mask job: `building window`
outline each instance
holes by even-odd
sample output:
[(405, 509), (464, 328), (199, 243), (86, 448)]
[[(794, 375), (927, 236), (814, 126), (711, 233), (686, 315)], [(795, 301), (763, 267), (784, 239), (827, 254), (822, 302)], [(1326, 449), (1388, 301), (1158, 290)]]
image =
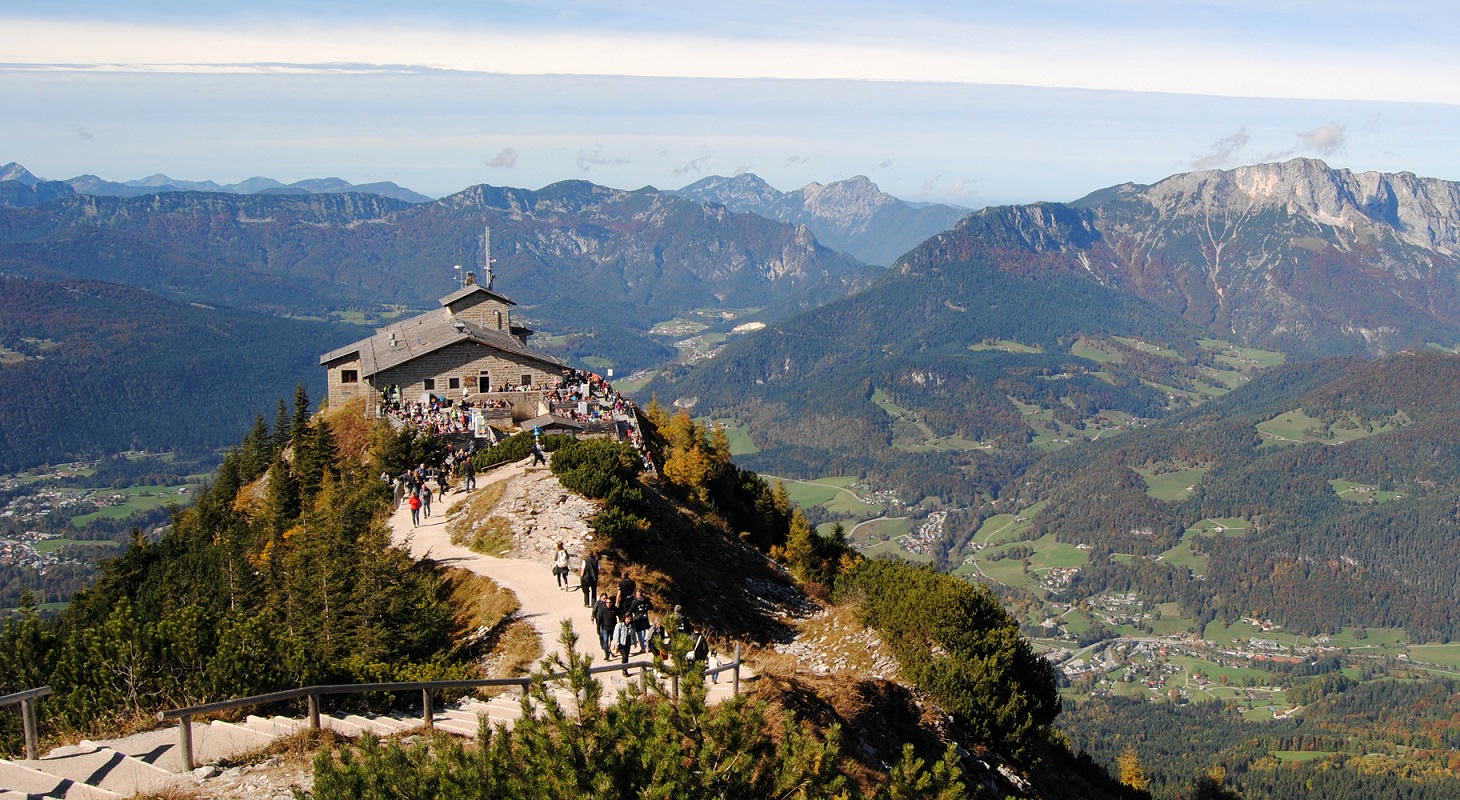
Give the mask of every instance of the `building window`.
[(532, 376), (529, 374), (523, 374), (521, 380), (521, 386), (530, 386), (532, 383)]
[(428, 391), (432, 391), (435, 390), (435, 379), (423, 379), (423, 388)]
[(454, 390), (460, 388), (460, 377), (452, 377), (448, 379), (448, 388)]
[(340, 375), (340, 380), (341, 384), (358, 383), (358, 370), (341, 370)]

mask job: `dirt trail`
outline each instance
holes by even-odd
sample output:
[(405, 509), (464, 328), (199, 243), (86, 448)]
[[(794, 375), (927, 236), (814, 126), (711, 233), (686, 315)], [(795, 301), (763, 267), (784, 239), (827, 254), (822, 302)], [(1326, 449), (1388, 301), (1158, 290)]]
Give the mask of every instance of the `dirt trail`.
[[(570, 576), (572, 591), (560, 590), (551, 571), (551, 556), (557, 540), (564, 539), (575, 571), (581, 562), (582, 545), (588, 529), (583, 513), (597, 511), (591, 504), (563, 490), (548, 470), (527, 468), (527, 460), (478, 474), (476, 492), (504, 480), (508, 484), (495, 514), (506, 518), (513, 524), (515, 551), (527, 557), (500, 558), (483, 555), (451, 542), (447, 529), (447, 510), (474, 494), (452, 489), (444, 502), (435, 502), (432, 516), (413, 529), (409, 507), (404, 502), (390, 518), (395, 543), (408, 546), (413, 558), (431, 558), (445, 565), (456, 566), (486, 577), (516, 593), (525, 617), (539, 634), (546, 654), (558, 654), (562, 619), (570, 620), (580, 639), (576, 650), (602, 657), (589, 609), (584, 606), (576, 575)], [(552, 514), (557, 506), (567, 506), (566, 514)], [(601, 587), (609, 586), (606, 575)], [(571, 524), (576, 517), (582, 526)]]

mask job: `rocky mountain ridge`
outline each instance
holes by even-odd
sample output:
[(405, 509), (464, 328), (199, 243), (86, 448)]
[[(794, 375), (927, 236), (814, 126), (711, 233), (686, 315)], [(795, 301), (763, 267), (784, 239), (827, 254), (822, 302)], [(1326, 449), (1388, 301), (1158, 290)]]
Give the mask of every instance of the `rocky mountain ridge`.
[(780, 192), (753, 173), (744, 173), (733, 177), (711, 176), (681, 188), (675, 193), (698, 200), (721, 204), (733, 211), (754, 213), (772, 219), (807, 226), (823, 244), (851, 254), (866, 262), (886, 266), (923, 240), (948, 228), (968, 211), (942, 204), (912, 205), (882, 191), (865, 175), (825, 184), (813, 182), (793, 192)]
[(1106, 286), (1136, 295), (1225, 337), (1309, 357), (1339, 354), (1383, 355), (1433, 342), (1451, 348), (1460, 337), (1460, 184), (1399, 173), (1351, 173), (1311, 159), (1177, 175), (1149, 186), (1126, 184), (1102, 190), (1074, 202), (984, 208), (910, 255), (901, 268), (934, 265), (948, 254), (1003, 249), (1005, 265), (1023, 265), (1032, 252), (1045, 262), (1043, 268), (1084, 275)]
[[(198, 192), (251, 195), (258, 194), (332, 194), (349, 192), (375, 194), (411, 203), (431, 202), (431, 198), (388, 181), (357, 185), (336, 177), (307, 179), (287, 184), (271, 178), (256, 176), (233, 184), (220, 184), (212, 180), (190, 181), (175, 179), (163, 174), (120, 182), (106, 180), (90, 173), (59, 181), (40, 179), (16, 161), (0, 167), (0, 182), (13, 181), (32, 187), (51, 184), (68, 187), (75, 194), (117, 197), (135, 197), (167, 192)], [(59, 189), (52, 189), (47, 199), (56, 196)], [(0, 194), (0, 203), (10, 205), (5, 200)]]

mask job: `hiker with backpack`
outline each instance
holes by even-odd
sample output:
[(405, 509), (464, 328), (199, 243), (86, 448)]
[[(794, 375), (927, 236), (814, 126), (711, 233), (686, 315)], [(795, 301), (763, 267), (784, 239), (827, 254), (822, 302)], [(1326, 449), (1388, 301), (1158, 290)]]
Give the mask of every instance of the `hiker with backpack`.
[(584, 600), (583, 604), (586, 608), (592, 606), (598, 597), (597, 589), (600, 570), (600, 562), (596, 555), (586, 554), (580, 569), (580, 587), (583, 593)]

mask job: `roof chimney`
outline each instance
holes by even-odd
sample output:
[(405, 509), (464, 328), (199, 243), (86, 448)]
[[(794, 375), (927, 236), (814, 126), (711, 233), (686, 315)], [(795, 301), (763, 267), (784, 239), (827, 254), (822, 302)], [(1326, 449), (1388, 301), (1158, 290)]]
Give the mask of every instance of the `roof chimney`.
[(476, 285), (476, 277), (474, 272), (467, 272), (464, 281), (464, 285)]

